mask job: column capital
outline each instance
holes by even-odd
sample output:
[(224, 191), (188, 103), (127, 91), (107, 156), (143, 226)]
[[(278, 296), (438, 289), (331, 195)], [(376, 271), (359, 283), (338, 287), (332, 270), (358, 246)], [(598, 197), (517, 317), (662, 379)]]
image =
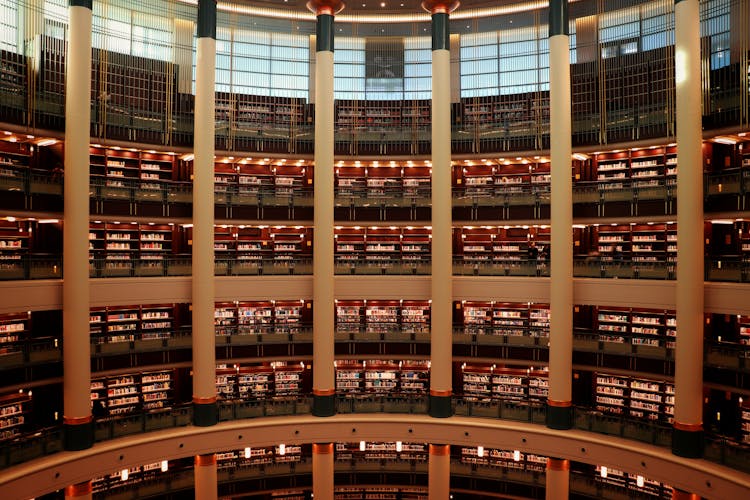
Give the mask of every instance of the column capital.
[(423, 9), (431, 14), (435, 14), (442, 13), (449, 14), (459, 7), (461, 1), (457, 0), (424, 0), (421, 5)]
[(72, 498), (86, 496), (91, 494), (93, 490), (92, 485), (92, 481), (91, 480), (80, 483), (70, 485), (65, 488), (65, 498)]
[(345, 6), (344, 2), (340, 0), (309, 0), (306, 5), (308, 9), (316, 15), (330, 15), (334, 16), (343, 10)]

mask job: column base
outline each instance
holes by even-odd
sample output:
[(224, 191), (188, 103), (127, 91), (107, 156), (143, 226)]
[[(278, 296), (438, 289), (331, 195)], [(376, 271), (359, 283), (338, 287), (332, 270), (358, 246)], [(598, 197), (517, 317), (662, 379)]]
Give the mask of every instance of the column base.
[(453, 416), (452, 399), (450, 395), (446, 395), (448, 396), (429, 394), (429, 415), (434, 418), (445, 418)]
[(63, 432), (64, 450), (69, 451), (78, 451), (91, 448), (94, 444), (94, 425), (93, 418), (81, 423), (63, 423)]
[(324, 417), (334, 416), (336, 413), (336, 405), (335, 394), (313, 394), (313, 398), (311, 412), (313, 416)]
[(551, 405), (548, 400), (546, 418), (546, 426), (551, 429), (560, 430), (567, 430), (573, 428), (573, 408), (571, 404), (566, 405), (552, 404)]
[(688, 458), (700, 458), (703, 456), (704, 444), (704, 432), (702, 429), (696, 430), (687, 430), (674, 427), (672, 437), (672, 453), (677, 456)]
[(218, 423), (218, 407), (216, 401), (212, 402), (206, 403), (193, 402), (193, 425), (200, 427), (207, 427), (215, 425)]

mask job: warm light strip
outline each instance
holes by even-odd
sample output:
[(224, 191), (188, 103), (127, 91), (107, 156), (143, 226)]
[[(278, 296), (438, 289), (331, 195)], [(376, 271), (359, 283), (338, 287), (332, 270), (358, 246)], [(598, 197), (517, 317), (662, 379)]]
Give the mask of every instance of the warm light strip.
[[(259, 17), (313, 22), (317, 18), (313, 13), (305, 12), (296, 12), (289, 9), (283, 10), (257, 6), (243, 6), (219, 2), (217, 9), (222, 11)], [(459, 10), (451, 14), (451, 19), (462, 20), (513, 14), (546, 8), (550, 5), (548, 1), (531, 1), (523, 3), (483, 8)], [(430, 14), (425, 12), (417, 12), (406, 14), (384, 14), (352, 15), (342, 14), (336, 16), (336, 22), (370, 24), (395, 23), (430, 22), (431, 18)], [(197, 0), (179, 0), (182, 4), (197, 5)]]

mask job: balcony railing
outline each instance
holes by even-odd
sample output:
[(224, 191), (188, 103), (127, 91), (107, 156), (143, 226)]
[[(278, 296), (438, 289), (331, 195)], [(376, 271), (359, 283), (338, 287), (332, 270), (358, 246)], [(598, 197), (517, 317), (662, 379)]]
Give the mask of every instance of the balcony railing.
[[(630, 206), (626, 215), (639, 216), (639, 204), (659, 202), (665, 205), (657, 213), (676, 214), (676, 186), (672, 180), (661, 178), (647, 181), (628, 179), (607, 182), (589, 181), (576, 181), (573, 186), (574, 212), (578, 207), (589, 206), (596, 207), (595, 211), (584, 215), (604, 217), (623, 214), (612, 212), (607, 206), (622, 203)], [(123, 201), (135, 204), (150, 203), (165, 206), (192, 203), (192, 183), (184, 181), (149, 181), (125, 178), (119, 179), (91, 176), (90, 197), (95, 202)], [(515, 186), (490, 185), (453, 187), (453, 206), (457, 208), (488, 207), (510, 208), (523, 206), (534, 207), (532, 218), (545, 219), (540, 207), (550, 204), (550, 184), (523, 184)], [(313, 189), (307, 186), (289, 187), (249, 187), (216, 184), (215, 189), (215, 203), (220, 206), (267, 206), (313, 208)], [(342, 208), (390, 208), (429, 207), (431, 203), (430, 186), (390, 188), (335, 188), (335, 206)], [(746, 196), (750, 189), (750, 170), (743, 168), (735, 171), (704, 174), (705, 211), (747, 210)], [(0, 191), (20, 193), (29, 199), (40, 195), (62, 198), (62, 175), (45, 170), (8, 166), (0, 176)], [(95, 206), (95, 210), (103, 213), (103, 206)], [(27, 200), (23, 208), (32, 209)]]
[[(595, 433), (616, 436), (665, 448), (671, 447), (672, 428), (669, 424), (609, 415), (588, 408), (574, 407), (574, 429)], [(165, 409), (114, 417), (95, 419), (95, 439), (100, 442), (135, 434), (187, 426), (192, 422), (192, 405), (187, 404)], [(546, 420), (546, 405), (542, 402), (523, 402), (497, 399), (489, 402), (466, 401), (459, 394), (453, 397), (453, 413), (458, 416), (512, 421), (543, 425)], [(245, 419), (289, 415), (309, 415), (312, 401), (308, 395), (290, 398), (249, 401), (219, 401), (217, 410), (219, 421), (233, 421)], [(427, 395), (401, 394), (337, 396), (337, 413), (375, 413), (426, 414), (428, 407)], [(61, 451), (63, 435), (61, 427), (52, 427), (21, 436), (3, 444), (0, 450), (0, 467), (4, 468)], [(724, 436), (708, 434), (704, 447), (704, 458), (708, 460), (750, 474), (750, 446), (735, 441)]]

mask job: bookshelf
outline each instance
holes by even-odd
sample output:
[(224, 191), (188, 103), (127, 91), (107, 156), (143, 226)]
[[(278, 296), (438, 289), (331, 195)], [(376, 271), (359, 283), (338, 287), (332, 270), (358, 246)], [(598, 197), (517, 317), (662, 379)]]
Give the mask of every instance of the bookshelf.
[(493, 312), (493, 307), (491, 302), (471, 302), (467, 301), (462, 305), (463, 313), (463, 325), (465, 333), (478, 334), (493, 334), (492, 324)]
[(254, 302), (242, 302), (238, 304), (237, 313), (237, 333), (241, 335), (250, 334), (273, 333), (274, 315), (274, 305), (272, 301), (256, 301)]
[(613, 153), (602, 153), (594, 157), (597, 179), (602, 189), (622, 189), (625, 185), (625, 181), (629, 180), (629, 161), (627, 152)]
[(375, 227), (367, 230), (365, 245), (365, 259), (367, 263), (389, 265), (400, 260), (401, 254), (401, 234), (398, 228), (391, 229), (389, 228)]
[(676, 335), (676, 316), (674, 311), (637, 308), (615, 307), (597, 307), (596, 328), (599, 335), (599, 340), (604, 342), (629, 343), (636, 345), (668, 348), (673, 349)]
[(492, 397), (508, 400), (515, 400), (520, 401), (527, 399), (527, 390), (525, 376), (527, 371), (523, 370), (516, 370), (504, 368), (497, 368), (492, 370), (491, 383)]
[(357, 196), (362, 194), (367, 186), (366, 171), (366, 167), (356, 166), (342, 166), (336, 167), (335, 174), (335, 178), (336, 194), (340, 196)]
[(430, 329), (430, 309), (431, 305), (430, 301), (419, 301), (403, 300), (400, 307), (401, 325), (402, 332), (429, 333)]
[(431, 167), (427, 166), (408, 166), (403, 167), (402, 188), (404, 197), (425, 196), (429, 195), (431, 186)]
[[(238, 273), (242, 273), (242, 269), (246, 268), (254, 272), (263, 265), (263, 262), (272, 259), (274, 244), (268, 228), (252, 227), (238, 227), (235, 234), (236, 238), (235, 246), (236, 250), (236, 264)], [(231, 253), (231, 244), (226, 241), (228, 253)]]
[(237, 376), (238, 372), (238, 367), (230, 367), (225, 364), (218, 364), (216, 367), (215, 381), (217, 397), (221, 399), (225, 399), (229, 400), (238, 398), (239, 393), (238, 388), (238, 380)]
[(273, 259), (275, 263), (286, 263), (296, 260), (304, 253), (309, 253), (308, 248), (311, 248), (311, 238), (310, 233), (311, 229), (299, 227), (290, 227), (276, 226), (270, 230), (270, 236), (273, 246)]
[(28, 338), (30, 326), (30, 320), (31, 316), (29, 312), (24, 313), (13, 313), (0, 315), (0, 354), (14, 352), (20, 349), (20, 343)]
[(631, 151), (630, 163), (631, 175), (634, 187), (643, 188), (657, 186), (663, 181), (666, 171), (665, 167), (667, 159), (665, 148), (654, 147), (650, 148)]
[(304, 364), (290, 364), (282, 362), (272, 364), (274, 371), (275, 396), (280, 397), (292, 397), (297, 396), (301, 393), (302, 383), (302, 379), (304, 371)]
[(595, 393), (596, 409), (602, 412), (642, 419), (672, 423), (674, 412), (674, 385), (668, 382), (606, 374), (595, 373)]
[(305, 186), (305, 181), (306, 167), (299, 165), (282, 165), (274, 166), (274, 185), (276, 195), (285, 196), (291, 195)]
[(623, 260), (629, 260), (631, 248), (631, 239), (630, 226), (622, 224), (613, 224), (608, 226), (599, 226), (596, 231), (597, 239), (597, 248), (600, 258), (604, 262), (612, 262), (617, 263)]
[[(31, 153), (28, 149), (28, 145), (23, 143), (13, 143), (4, 141), (0, 141), (0, 179), (22, 178), (28, 169), (31, 163)], [(4, 73), (0, 72), (0, 87), (5, 82)], [(1, 53), (6, 54), (3, 50)]]
[(106, 308), (106, 332), (107, 338), (106, 342), (110, 343), (134, 341), (139, 330), (140, 312), (138, 306), (124, 307), (110, 307)]
[(371, 197), (379, 197), (387, 195), (402, 194), (402, 169), (394, 166), (380, 166), (366, 169), (367, 175), (366, 181), (367, 195)]
[(92, 308), (90, 312), (89, 330), (93, 342), (101, 344), (106, 343), (129, 342), (140, 339), (146, 340), (161, 339), (170, 337), (174, 328), (174, 316), (175, 306), (171, 304), (153, 304), (149, 305), (113, 306)]
[(391, 301), (369, 300), (365, 302), (365, 331), (368, 333), (385, 333), (399, 329), (399, 320), (400, 302), (396, 300)]
[(347, 265), (356, 266), (357, 263), (364, 260), (366, 231), (364, 228), (340, 227), (336, 227), (334, 231), (335, 246), (334, 253), (334, 258), (337, 265)]
[(256, 367), (240, 367), (237, 374), (237, 387), (239, 399), (264, 399), (272, 396), (274, 391), (274, 369), (270, 366), (258, 366)]
[(238, 331), (238, 327), (237, 308), (235, 303), (229, 302), (225, 302), (221, 303), (216, 303), (214, 313), (215, 335), (231, 335)]
[(492, 261), (493, 243), (495, 234), (491, 230), (483, 228), (462, 228), (459, 232), (460, 235), (459, 252), (462, 256), (462, 260), (468, 264), (477, 264), (488, 263)]
[(600, 341), (608, 342), (625, 343), (629, 337), (630, 313), (629, 308), (612, 308), (599, 308), (597, 315), (597, 328)]
[(275, 185), (273, 173), (271, 165), (263, 164), (249, 164), (245, 161), (241, 160), (237, 167), (238, 171), (238, 193), (241, 195), (257, 195), (263, 191), (270, 191)]
[(306, 310), (311, 309), (311, 303), (305, 301), (300, 300), (296, 301), (275, 301), (274, 316), (275, 320), (274, 333), (292, 334), (299, 333), (302, 326)]
[(481, 402), (490, 401), (492, 397), (492, 371), (491, 367), (466, 365), (462, 368), (463, 400)]
[(549, 337), (550, 325), (550, 310), (548, 304), (541, 304), (529, 303), (529, 334), (536, 337)]
[(399, 365), (392, 362), (378, 361), (368, 361), (365, 365), (365, 371), (364, 388), (366, 392), (379, 394), (383, 394), (391, 392), (395, 392), (398, 388), (399, 376)]
[(336, 393), (343, 394), (359, 393), (363, 390), (364, 372), (364, 368), (363, 363), (354, 361), (344, 360), (337, 360), (335, 363), (336, 385)]
[(164, 270), (164, 261), (172, 252), (172, 245), (174, 226), (167, 224), (161, 224), (149, 223), (139, 225), (139, 275), (150, 274), (146, 271), (151, 271), (151, 274), (161, 275)]
[(741, 441), (744, 443), (750, 443), (750, 405), (747, 401), (742, 401), (739, 406), (740, 414), (740, 423)]
[(0, 220), (0, 276), (5, 276), (8, 278), (21, 278), (24, 276), (25, 262), (23, 261), (29, 254), (31, 235), (29, 223), (24, 221), (11, 221), (7, 220)]
[(98, 412), (97, 407), (101, 408), (103, 413), (110, 416), (121, 415), (136, 412), (141, 406), (141, 390), (138, 374), (123, 374), (121, 375), (92, 379), (90, 386), (91, 399), (95, 414)]
[(139, 226), (135, 223), (106, 223), (104, 233), (104, 270), (107, 276), (127, 276), (131, 273), (133, 266), (139, 255), (140, 240), (139, 235)]
[(500, 164), (495, 168), (494, 177), (495, 194), (502, 195), (523, 192), (524, 188), (529, 185), (532, 179), (530, 165), (519, 163)]
[(416, 264), (424, 262), (429, 262), (431, 258), (431, 230), (424, 228), (417, 228), (410, 227), (402, 229), (401, 240), (401, 261), (405, 264), (411, 263)]
[(529, 310), (527, 304), (513, 303), (494, 303), (492, 311), (492, 320), (493, 332), (498, 335), (519, 336), (526, 335), (527, 331)]
[(31, 409), (31, 398), (28, 393), (19, 392), (0, 396), (0, 442), (14, 438), (22, 433), (27, 423), (27, 416)]
[(357, 333), (361, 331), (363, 323), (365, 301), (359, 300), (336, 300), (336, 331), (339, 333)]
[(420, 361), (405, 360), (400, 363), (400, 392), (410, 393), (427, 394), (429, 387), (429, 370), (430, 366), (428, 362)]
[(140, 390), (143, 400), (143, 410), (149, 410), (162, 409), (170, 406), (173, 400), (174, 382), (173, 370), (162, 370), (164, 371), (146, 372), (142, 373), (140, 379)]

